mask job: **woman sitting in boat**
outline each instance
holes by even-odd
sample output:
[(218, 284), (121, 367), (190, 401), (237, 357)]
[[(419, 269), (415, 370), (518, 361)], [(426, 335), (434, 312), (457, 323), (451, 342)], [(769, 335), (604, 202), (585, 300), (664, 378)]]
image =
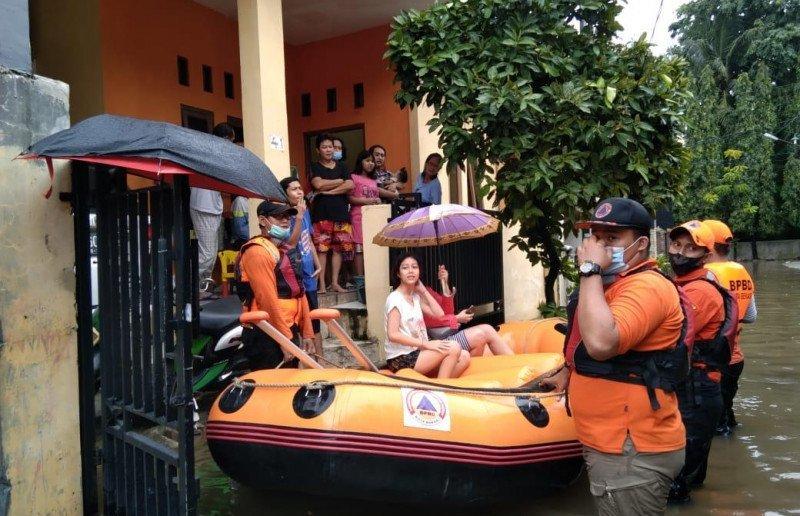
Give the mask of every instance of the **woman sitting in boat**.
[(440, 340), (429, 340), (423, 318), (425, 314), (436, 317), (442, 317), (444, 313), (441, 307), (431, 295), (421, 281), (419, 263), (416, 257), (411, 254), (404, 254), (392, 265), (392, 279), (396, 289), (388, 296), (385, 307), (385, 321), (387, 368), (393, 372), (406, 368), (411, 368), (420, 373), (427, 375), (437, 374), (439, 378), (458, 377), (468, 366), (470, 359), (469, 351), (464, 350), (456, 341)]
[(513, 351), (506, 341), (502, 339), (494, 328), (486, 324), (477, 325), (459, 331), (461, 325), (469, 323), (473, 318), (472, 307), (462, 310), (455, 315), (454, 302), (457, 288), (449, 286), (449, 274), (444, 265), (439, 265), (438, 272), (438, 278), (441, 284), (442, 294), (439, 294), (428, 285), (427, 289), (443, 310), (445, 315), (441, 317), (434, 317), (424, 313), (424, 319), (429, 339), (454, 339), (473, 356), (482, 356), (487, 344), (494, 355), (512, 355)]

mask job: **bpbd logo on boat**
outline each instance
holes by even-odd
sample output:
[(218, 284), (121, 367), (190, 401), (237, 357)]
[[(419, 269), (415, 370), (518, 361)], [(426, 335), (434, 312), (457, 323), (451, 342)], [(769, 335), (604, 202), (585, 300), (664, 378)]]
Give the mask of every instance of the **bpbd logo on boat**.
[(446, 396), (443, 392), (404, 388), (401, 389), (404, 417), (404, 426), (444, 431), (450, 431), (450, 414)]

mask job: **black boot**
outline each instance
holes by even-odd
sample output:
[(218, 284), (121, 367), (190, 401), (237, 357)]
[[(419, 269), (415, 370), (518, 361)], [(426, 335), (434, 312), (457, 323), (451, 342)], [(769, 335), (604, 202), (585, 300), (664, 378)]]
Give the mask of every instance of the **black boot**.
[(672, 483), (667, 500), (669, 504), (684, 504), (690, 502), (691, 498), (690, 495), (690, 491), (685, 478), (679, 475)]

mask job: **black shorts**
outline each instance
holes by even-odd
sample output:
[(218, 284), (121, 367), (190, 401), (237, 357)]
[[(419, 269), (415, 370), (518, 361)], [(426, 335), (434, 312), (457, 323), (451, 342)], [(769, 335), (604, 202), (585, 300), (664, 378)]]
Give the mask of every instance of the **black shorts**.
[[(306, 290), (305, 294), (307, 298), (309, 309), (312, 310), (319, 308), (319, 305), (317, 291), (310, 291)], [(315, 334), (320, 334), (320, 322), (317, 318), (312, 321), (313, 330)]]
[(416, 350), (409, 353), (392, 358), (387, 360), (386, 366), (390, 371), (394, 373), (401, 369), (414, 367), (420, 354), (420, 350)]
[[(273, 369), (284, 361), (284, 355), (282, 350), (276, 342), (259, 328), (244, 327), (242, 334), (243, 351), (248, 360), (249, 364), (251, 370)], [(283, 364), (283, 368), (288, 368), (297, 367), (298, 360), (295, 358)]]

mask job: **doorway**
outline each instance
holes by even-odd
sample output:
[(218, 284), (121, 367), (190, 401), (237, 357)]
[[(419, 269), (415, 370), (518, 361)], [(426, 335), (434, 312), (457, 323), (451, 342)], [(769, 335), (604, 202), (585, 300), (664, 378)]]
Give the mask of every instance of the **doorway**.
[(356, 125), (320, 130), (304, 133), (305, 166), (300, 175), (308, 180), (306, 176), (311, 164), (319, 159), (315, 140), (318, 135), (326, 133), (341, 139), (346, 150), (344, 162), (348, 169), (352, 171), (355, 165), (356, 156), (365, 148), (364, 124), (358, 124)]

